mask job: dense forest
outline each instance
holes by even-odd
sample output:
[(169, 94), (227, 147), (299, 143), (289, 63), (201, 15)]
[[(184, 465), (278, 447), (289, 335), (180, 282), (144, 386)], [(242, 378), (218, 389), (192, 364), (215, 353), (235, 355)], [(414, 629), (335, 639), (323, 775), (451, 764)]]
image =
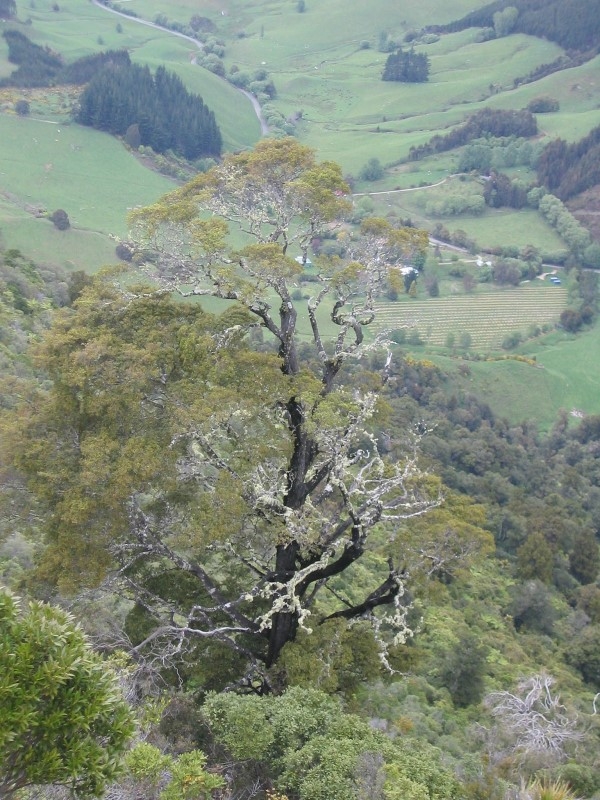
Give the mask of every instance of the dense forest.
[(458, 126), (445, 136), (436, 135), (423, 145), (411, 148), (409, 156), (411, 160), (418, 160), (434, 153), (447, 151), (466, 144), (471, 141), (484, 136), (529, 138), (536, 135), (538, 130), (536, 116), (526, 109), (516, 111), (485, 108), (469, 116), (466, 122)]
[(478, 27), (494, 29), (494, 15), (501, 13), (508, 7), (514, 7), (518, 12), (515, 18), (513, 31), (550, 39), (568, 50), (580, 51), (595, 50), (600, 46), (600, 9), (594, 0), (497, 0), (472, 12), (460, 19), (443, 26), (431, 26), (427, 29), (439, 33), (463, 30), (469, 27)]
[(577, 142), (570, 144), (561, 139), (554, 140), (548, 144), (542, 153), (537, 165), (537, 173), (540, 184), (545, 186), (563, 201), (567, 200), (593, 186), (600, 183), (600, 127), (596, 127), (586, 136)]
[(130, 130), (130, 135), (138, 139), (137, 144), (151, 147), (157, 154), (170, 150), (190, 160), (203, 156), (215, 156), (221, 153), (222, 140), (213, 112), (208, 109), (199, 96), (188, 93), (180, 78), (163, 67), (159, 67), (154, 76), (147, 67), (130, 64), (111, 64), (95, 74), (80, 97), (79, 108), (75, 117), (77, 122), (117, 135), (125, 135), (130, 128), (135, 125), (135, 134)]

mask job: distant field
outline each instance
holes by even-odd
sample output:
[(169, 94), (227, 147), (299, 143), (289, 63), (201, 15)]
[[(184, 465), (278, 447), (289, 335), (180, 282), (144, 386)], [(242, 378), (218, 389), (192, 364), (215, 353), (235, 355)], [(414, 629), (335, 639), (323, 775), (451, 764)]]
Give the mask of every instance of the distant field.
[[(87, 0), (70, 0), (59, 4), (60, 12), (52, 11), (53, 0), (34, 0), (33, 6), (21, 3), (20, 19), (30, 18), (33, 24), (21, 26), (21, 30), (36, 43), (49, 46), (70, 60), (101, 50), (127, 48), (133, 60), (149, 64), (153, 69), (162, 64), (179, 73), (190, 90), (200, 94), (215, 114), (222, 131), (226, 149), (237, 150), (252, 146), (260, 136), (259, 124), (249, 101), (236, 90), (211, 72), (191, 64), (191, 57), (198, 52), (194, 44), (164, 31), (154, 29), (97, 7)], [(0, 75), (9, 73), (14, 67), (6, 62), (7, 50), (5, 40), (0, 36)], [(152, 16), (140, 10), (140, 16), (152, 20)], [(163, 5), (162, 11), (171, 12)], [(123, 31), (117, 32), (117, 24)]]
[[(128, 208), (153, 202), (174, 186), (173, 182), (144, 167), (113, 137), (82, 126), (57, 124), (50, 121), (4, 115), (0, 115), (0, 140), (2, 144), (2, 159), (0, 167), (0, 226), (6, 247), (17, 246), (32, 258), (89, 269), (94, 269), (106, 262), (107, 255), (115, 250), (112, 236), (122, 237), (127, 233), (126, 216)], [(55, 211), (58, 207), (67, 211), (73, 228), (65, 232), (56, 231), (48, 220), (35, 218), (35, 210)]]
[(511, 332), (520, 332), (525, 335), (531, 326), (557, 322), (561, 312), (566, 306), (566, 291), (561, 287), (555, 287), (540, 281), (532, 285), (511, 289), (435, 298), (425, 300), (404, 298), (395, 302), (378, 302), (376, 319), (370, 329), (374, 332), (399, 329), (416, 329), (426, 346), (445, 346), (448, 334), (453, 334), (458, 342), (460, 335), (466, 332), (471, 336), (471, 350), (476, 351), (500, 350), (503, 339)]
[[(434, 133), (445, 132), (482, 106), (521, 108), (534, 96), (546, 93), (558, 98), (562, 108), (556, 113), (538, 116), (543, 135), (578, 137), (600, 122), (600, 81), (596, 80), (600, 57), (584, 65), (514, 89), (514, 80), (563, 52), (556, 44), (521, 34), (476, 44), (474, 28), (442, 37), (437, 43), (416, 46), (430, 56), (432, 69), (429, 83), (414, 85), (382, 82), (380, 77), (387, 54), (376, 49), (382, 31), (400, 41), (408, 31), (433, 21), (448, 22), (479, 6), (476, 0), (425, 0), (420, 4), (379, 0), (366, 4), (353, 4), (350, 14), (346, 0), (307, 0), (305, 13), (298, 13), (296, 3), (289, 0), (207, 0), (199, 10), (196, 0), (122, 0), (120, 6), (151, 22), (159, 12), (171, 20), (186, 24), (194, 13), (210, 18), (226, 45), (225, 65), (250, 72), (265, 68), (278, 90), (272, 105), (285, 116), (302, 111), (302, 118), (296, 127), (298, 138), (316, 148), (320, 157), (339, 161), (345, 172), (356, 174), (369, 159), (376, 156), (384, 165), (398, 165), (379, 183), (357, 185), (356, 191), (374, 191), (440, 181), (456, 168), (456, 155), (443, 154), (422, 164), (402, 164), (411, 146), (425, 143)], [(127, 47), (134, 59), (155, 68), (163, 63), (178, 73), (190, 89), (200, 93), (218, 117), (227, 149), (236, 150), (251, 146), (260, 136), (259, 123), (248, 101), (221, 79), (191, 63), (197, 52), (196, 44), (101, 9), (86, 0), (66, 0), (55, 13), (52, 0), (36, 0), (20, 13), (32, 21), (22, 29), (38, 43), (48, 45), (70, 58), (110, 47)], [(460, 227), (484, 245), (504, 244), (507, 235), (516, 237), (515, 245), (529, 243), (556, 250), (563, 244), (535, 213), (517, 223), (517, 215), (503, 213), (473, 218), (439, 220), (451, 228)], [(414, 199), (395, 197), (382, 208), (405, 212), (427, 223)], [(0, 38), (0, 72), (8, 70), (5, 41)]]
[[(590, 354), (600, 353), (600, 326), (596, 325), (593, 329), (574, 337), (564, 332), (558, 331), (528, 344), (518, 351), (536, 356), (536, 367), (513, 360), (493, 361), (468, 361), (469, 375), (454, 379), (463, 383), (465, 391), (472, 392), (489, 405), (494, 413), (514, 423), (535, 419), (541, 431), (548, 431), (556, 421), (559, 410), (566, 410), (575, 425), (579, 414), (600, 414), (600, 377), (590, 361)], [(457, 359), (427, 354), (441, 367), (456, 373)]]

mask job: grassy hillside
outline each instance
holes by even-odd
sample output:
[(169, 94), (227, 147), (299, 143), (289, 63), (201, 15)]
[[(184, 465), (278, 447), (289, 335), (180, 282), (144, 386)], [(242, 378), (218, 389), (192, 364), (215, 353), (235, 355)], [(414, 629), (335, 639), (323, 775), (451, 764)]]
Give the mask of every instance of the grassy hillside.
[[(596, 327), (575, 337), (561, 331), (525, 345), (520, 351), (536, 357), (537, 367), (514, 360), (468, 362), (468, 376), (457, 378), (465, 390), (474, 394), (489, 405), (494, 413), (517, 424), (525, 419), (535, 419), (541, 431), (549, 431), (556, 420), (559, 411), (565, 409), (574, 423), (580, 415), (600, 415), (600, 381), (596, 370), (590, 367), (590, 355), (600, 352), (600, 327)], [(444, 368), (455, 371), (457, 361), (434, 354), (433, 359)]]
[[(444, 181), (457, 170), (458, 152), (441, 153), (418, 162), (406, 162), (409, 149), (451, 129), (480, 108), (519, 109), (541, 94), (558, 99), (560, 111), (537, 116), (541, 141), (558, 135), (574, 142), (600, 123), (600, 83), (596, 80), (600, 57), (581, 65), (514, 88), (515, 80), (564, 52), (557, 44), (521, 33), (478, 44), (474, 28), (442, 36), (437, 42), (416, 46), (432, 60), (428, 84), (385, 83), (379, 79), (388, 54), (377, 49), (382, 33), (400, 42), (406, 33), (433, 22), (444, 24), (482, 6), (477, 0), (427, 0), (420, 4), (382, 0), (349, 8), (343, 0), (306, 0), (304, 14), (289, 0), (230, 0), (225, 4), (208, 0), (200, 11), (195, 0), (131, 0), (121, 6), (149, 22), (160, 12), (171, 22), (187, 23), (194, 13), (208, 17), (225, 43), (225, 69), (266, 70), (278, 90), (271, 104), (284, 118), (302, 112), (295, 134), (318, 151), (319, 157), (337, 160), (347, 173), (357, 174), (369, 158), (376, 157), (388, 168), (381, 182), (357, 182), (356, 191), (372, 193), (373, 213), (410, 218), (427, 227), (439, 221), (451, 230), (461, 229), (484, 247), (534, 244), (545, 252), (559, 252), (565, 245), (535, 210), (487, 209), (480, 215), (428, 219), (425, 204), (448, 187), (379, 194), (397, 188), (407, 189)], [(68, 105), (57, 91), (32, 104), (32, 118), (20, 119), (9, 113), (0, 113), (0, 129), (6, 160), (0, 180), (0, 224), (4, 245), (19, 247), (35, 259), (45, 259), (71, 267), (94, 269), (114, 258), (114, 236), (124, 235), (127, 208), (151, 202), (173, 185), (143, 166), (113, 138), (68, 123)], [(21, 29), (34, 41), (62, 53), (68, 61), (101, 49), (127, 47), (134, 61), (156, 67), (162, 63), (178, 74), (190, 90), (200, 93), (216, 115), (228, 151), (250, 147), (260, 136), (260, 126), (248, 100), (222, 79), (192, 63), (199, 50), (194, 43), (81, 0), (67, 0), (54, 12), (51, 0), (17, 3)], [(73, 228), (63, 234), (32, 212), (37, 208), (52, 210), (59, 207), (68, 211)], [(0, 76), (10, 72), (5, 41), (0, 37)], [(515, 168), (512, 176), (533, 181), (533, 171)], [(562, 403), (553, 399), (542, 416), (549, 418)], [(557, 354), (568, 350), (566, 341), (556, 341)], [(581, 381), (581, 392), (591, 399), (592, 394)], [(0, 98), (10, 112), (10, 97)], [(524, 406), (532, 402), (522, 394)]]
[[(18, 247), (35, 261), (47, 261), (75, 268), (93, 270), (105, 263), (114, 261), (114, 241), (109, 237), (126, 235), (126, 210), (137, 205), (151, 202), (173, 187), (173, 182), (149, 170), (124, 149), (122, 144), (111, 136), (73, 124), (65, 124), (46, 119), (24, 118), (2, 114), (0, 118), (0, 138), (2, 142), (3, 162), (0, 178), (0, 227), (6, 247)], [(72, 226), (68, 231), (60, 232), (40, 214), (58, 208), (66, 210)]]

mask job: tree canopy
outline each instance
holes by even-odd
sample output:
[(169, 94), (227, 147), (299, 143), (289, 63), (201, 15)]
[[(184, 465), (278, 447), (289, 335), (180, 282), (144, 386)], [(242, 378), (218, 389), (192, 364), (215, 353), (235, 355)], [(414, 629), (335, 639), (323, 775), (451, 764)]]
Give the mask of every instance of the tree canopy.
[(221, 135), (213, 113), (205, 105), (201, 97), (188, 93), (180, 77), (160, 66), (153, 77), (148, 67), (127, 63), (107, 65), (95, 74), (81, 96), (76, 119), (79, 123), (123, 136), (131, 125), (138, 124), (142, 144), (149, 146), (157, 153), (163, 153), (170, 149), (190, 160), (203, 156), (220, 155), (222, 143)]
[(428, 56), (423, 53), (417, 53), (413, 49), (405, 51), (400, 47), (396, 53), (391, 53), (387, 58), (382, 76), (382, 81), (394, 81), (415, 83), (418, 82), (426, 82), (429, 76), (430, 62)]

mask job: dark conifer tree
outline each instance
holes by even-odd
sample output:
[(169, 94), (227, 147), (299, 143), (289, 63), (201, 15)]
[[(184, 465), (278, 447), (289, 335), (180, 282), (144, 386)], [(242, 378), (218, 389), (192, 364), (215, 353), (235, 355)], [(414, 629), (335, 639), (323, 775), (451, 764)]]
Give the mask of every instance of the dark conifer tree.
[(116, 135), (124, 135), (131, 125), (138, 125), (142, 145), (150, 146), (157, 154), (170, 150), (191, 160), (203, 156), (220, 154), (222, 145), (221, 135), (212, 112), (205, 105), (199, 96), (188, 93), (179, 77), (160, 66), (154, 77), (148, 68), (130, 64), (110, 63), (95, 76), (82, 94), (76, 121)]
[(416, 53), (412, 47), (410, 51), (404, 51), (400, 47), (395, 53), (391, 53), (386, 61), (381, 80), (388, 81), (411, 82), (426, 82), (428, 79), (430, 65), (428, 56), (422, 53)]
[(15, 0), (0, 0), (0, 18), (7, 19), (15, 15), (16, 13), (16, 5)]

